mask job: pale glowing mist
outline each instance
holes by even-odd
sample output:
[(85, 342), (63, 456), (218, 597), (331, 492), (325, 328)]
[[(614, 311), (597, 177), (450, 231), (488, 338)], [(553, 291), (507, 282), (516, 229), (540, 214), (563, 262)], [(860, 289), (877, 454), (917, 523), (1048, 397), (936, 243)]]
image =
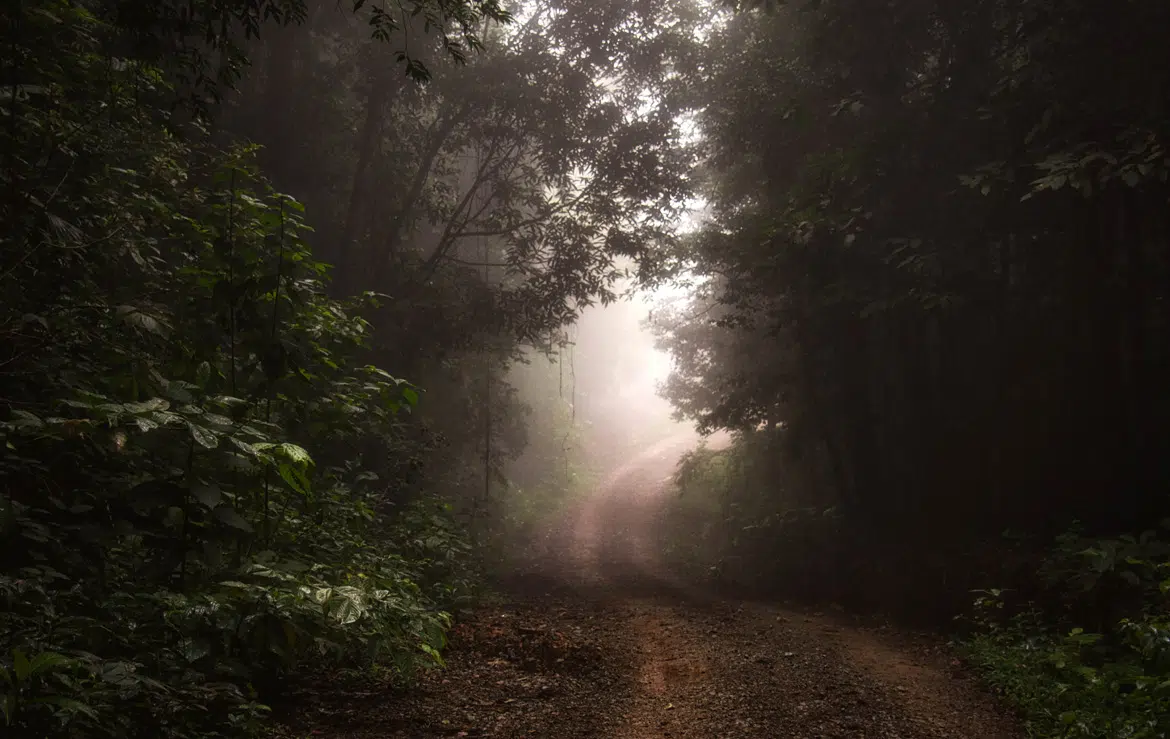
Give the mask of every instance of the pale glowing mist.
[(688, 436), (697, 444), (699, 438), (690, 425), (672, 420), (672, 406), (658, 394), (658, 388), (672, 369), (670, 356), (655, 348), (652, 334), (644, 324), (654, 307), (669, 296), (664, 291), (651, 294), (642, 294), (605, 306), (593, 306), (584, 311), (575, 328), (574, 360), (579, 393), (577, 410), (585, 428), (591, 451), (613, 466), (619, 466), (645, 448), (671, 437)]
[[(531, 567), (585, 582), (608, 582), (607, 568), (617, 567), (626, 575), (673, 583), (678, 579), (664, 568), (656, 523), (673, 498), (671, 480), (681, 455), (705, 442), (690, 422), (674, 421), (672, 405), (657, 393), (673, 367), (669, 355), (657, 349), (647, 321), (652, 311), (687, 295), (687, 287), (674, 286), (651, 293), (645, 292), (606, 306), (598, 305), (585, 309), (568, 334), (571, 341), (569, 402), (574, 410), (575, 426), (571, 456), (585, 467), (585, 475), (570, 481), (558, 500), (556, 489), (528, 490), (544, 503), (545, 515), (509, 542)], [(535, 455), (520, 459), (517, 467), (539, 467), (543, 462)], [(711, 446), (718, 449), (726, 440), (713, 438)], [(526, 388), (519, 386), (522, 399)]]
[[(525, 479), (540, 479), (539, 469), (549, 464), (550, 447), (554, 456), (568, 454), (597, 485), (650, 453), (662, 457), (656, 464), (667, 474), (680, 454), (702, 442), (691, 423), (674, 421), (672, 405), (657, 392), (673, 368), (670, 355), (655, 348), (653, 335), (646, 323), (651, 311), (686, 294), (684, 288), (672, 287), (654, 292), (643, 291), (610, 304), (589, 306), (567, 333), (569, 344), (551, 366), (535, 356), (530, 367), (517, 367), (508, 380), (515, 385), (520, 399), (531, 407), (529, 446), (513, 466)], [(559, 408), (568, 410), (567, 418), (538, 417)], [(539, 435), (554, 433), (559, 441), (551, 445)], [(550, 388), (556, 402), (548, 403)]]

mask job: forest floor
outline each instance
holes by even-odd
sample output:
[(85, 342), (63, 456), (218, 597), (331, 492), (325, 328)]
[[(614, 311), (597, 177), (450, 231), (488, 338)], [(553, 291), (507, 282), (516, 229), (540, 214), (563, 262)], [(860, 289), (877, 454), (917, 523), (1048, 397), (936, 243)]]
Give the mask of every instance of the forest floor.
[(603, 490), (546, 533), (549, 547), (500, 584), (501, 598), (480, 607), (453, 630), (447, 669), (431, 671), (409, 692), (368, 680), (357, 684), (327, 678), (306, 686), (281, 734), (289, 738), (370, 739), (453, 737), (647, 739), (798, 738), (1013, 739), (1023, 734), (936, 638), (863, 623), (834, 611), (822, 612), (718, 598), (673, 577), (656, 563), (650, 535), (656, 509), (655, 494), (674, 457), (669, 446), (649, 450), (611, 478)]

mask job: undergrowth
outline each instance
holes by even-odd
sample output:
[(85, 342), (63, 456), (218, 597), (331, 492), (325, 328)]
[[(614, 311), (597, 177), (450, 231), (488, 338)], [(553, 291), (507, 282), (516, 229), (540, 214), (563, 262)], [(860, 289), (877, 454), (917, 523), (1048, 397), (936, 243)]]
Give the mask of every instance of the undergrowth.
[(1062, 538), (1042, 569), (1044, 589), (1039, 597), (1024, 603), (1013, 602), (1011, 591), (983, 590), (975, 602), (974, 631), (960, 646), (981, 677), (1019, 711), (1030, 736), (1126, 739), (1163, 737), (1170, 733), (1170, 606), (1170, 547), (1152, 530), (1138, 537), (1126, 536), (1116, 539), (1089, 539), (1072, 532)]
[(5, 162), (0, 321), (0, 534), (0, 723), (5, 737), (178, 738), (243, 735), (259, 729), (285, 678), (295, 670), (380, 665), (402, 680), (441, 662), (450, 616), (472, 587), (467, 542), (441, 503), (400, 491), (398, 467), (423, 451), (400, 428), (420, 394), (414, 385), (362, 361), (370, 326), (358, 316), (365, 302), (341, 302), (326, 295), (327, 267), (311, 256), (298, 202), (271, 189), (254, 167), (251, 148), (218, 151), (198, 129), (182, 139), (173, 132), (165, 101), (173, 97), (161, 71), (139, 61), (108, 56), (113, 31), (82, 5), (58, 0), (22, 4), (16, 48), (23, 84), (6, 90), (3, 150), (26, 153)]

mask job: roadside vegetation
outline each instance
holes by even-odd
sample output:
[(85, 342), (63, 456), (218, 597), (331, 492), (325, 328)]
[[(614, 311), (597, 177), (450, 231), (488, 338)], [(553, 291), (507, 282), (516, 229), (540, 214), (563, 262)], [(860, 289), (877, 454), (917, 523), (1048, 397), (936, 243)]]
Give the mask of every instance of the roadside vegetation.
[(449, 629), (511, 553), (557, 546), (546, 525), (672, 427), (629, 420), (655, 406), (629, 387), (645, 380), (649, 355), (622, 354), (619, 322), (596, 324), (592, 358), (576, 354), (582, 315), (632, 287), (686, 287), (686, 296), (653, 312), (648, 324), (674, 368), (661, 393), (685, 423), (732, 435), (729, 447), (699, 447), (680, 462), (658, 547), (667, 561), (727, 593), (804, 600), (957, 632), (958, 649), (1039, 737), (1157, 737), (1170, 734), (1170, 385), (1170, 74), (1164, 62), (1170, 5), (1153, 0), (889, 1), (703, 3), (696, 0), (346, 0), (19, 0), (0, 14), (0, 717), (5, 736), (142, 739), (258, 735), (272, 726), (271, 710), (305, 675), (360, 674), (405, 687), (444, 663)]
[[(613, 115), (622, 96), (655, 82), (656, 70), (603, 90), (566, 50), (602, 45), (630, 60), (638, 41), (612, 19), (586, 28), (547, 25), (561, 10), (547, 7), (522, 27), (495, 1), (423, 0), (391, 13), (381, 3), (268, 0), (171, 2), (26, 0), (5, 8), (0, 30), (0, 528), (0, 728), (5, 737), (150, 738), (256, 735), (272, 724), (271, 710), (303, 676), (350, 672), (408, 686), (423, 670), (441, 667), (451, 622), (481, 589), (485, 542), (555, 496), (506, 499), (506, 464), (523, 450), (531, 407), (506, 375), (524, 352), (550, 354), (567, 342), (565, 327), (595, 299), (612, 300), (618, 255), (634, 264), (662, 238), (669, 215), (650, 203), (682, 189), (682, 160), (661, 168), (655, 148), (669, 149), (670, 124)], [(565, 488), (563, 455), (549, 446), (545, 487)], [(557, 438), (572, 430), (561, 414), (548, 420)], [(589, 235), (600, 231), (611, 241), (596, 249)]]
[(1036, 736), (1160, 736), (1166, 734), (1165, 567), (1163, 518), (1170, 514), (1170, 438), (1164, 420), (1170, 405), (1170, 299), (1168, 112), (1161, 32), (1170, 21), (1165, 3), (1082, 0), (943, 3), (830, 1), (811, 3), (747, 3), (707, 41), (713, 56), (700, 87), (708, 104), (696, 118), (707, 145), (702, 172), (708, 219), (682, 242), (679, 259), (695, 289), (688, 301), (655, 316), (661, 345), (676, 361), (666, 393), (686, 419), (737, 435), (729, 450), (696, 452), (679, 468), (675, 539), (699, 568), (741, 588), (890, 615), (903, 622), (948, 629), (954, 616), (1003, 600), (1006, 620), (986, 621), (968, 637), (972, 660), (1029, 718)]

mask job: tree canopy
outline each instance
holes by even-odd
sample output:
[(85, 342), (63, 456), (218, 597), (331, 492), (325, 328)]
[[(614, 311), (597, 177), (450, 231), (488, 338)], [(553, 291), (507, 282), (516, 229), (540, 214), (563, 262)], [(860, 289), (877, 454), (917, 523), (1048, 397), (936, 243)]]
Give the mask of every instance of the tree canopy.
[[(682, 413), (713, 429), (772, 429), (786, 440), (782, 468), (800, 468), (801, 485), (775, 498), (779, 510), (808, 500), (845, 510), (869, 535), (892, 537), (910, 552), (960, 550), (1010, 527), (1039, 532), (1079, 517), (1104, 530), (1140, 525), (1166, 510), (1161, 492), (1167, 480), (1166, 394), (1162, 386), (1170, 347), (1166, 340), (1166, 86), (1157, 31), (1168, 21), (1162, 4), (1144, 2), (896, 3), (879, 9), (846, 0), (735, 14), (714, 36), (704, 68), (704, 186), (710, 218), (677, 255), (703, 282), (689, 306), (660, 317), (657, 330), (679, 365), (667, 389)], [(982, 565), (941, 555), (939, 572)]]
[[(1101, 704), (1166, 686), (1153, 645), (1165, 633), (1166, 551), (1149, 525), (1170, 513), (1163, 491), (1170, 480), (1170, 331), (1170, 161), (1164, 38), (1170, 6), (1151, 0), (733, 2), (716, 6), (695, 0), (160, 0), (19, 0), (0, 15), (0, 500), (0, 707), (5, 727), (29, 736), (127, 737), (248, 735), (264, 727), (269, 704), (306, 665), (386, 669), (401, 683), (442, 662), (451, 615), (472, 600), (489, 549), (594, 483), (600, 448), (618, 456), (647, 441), (587, 427), (579, 417), (573, 360), (582, 314), (636, 286), (687, 285), (687, 297), (654, 313), (650, 325), (675, 366), (662, 391), (680, 416), (705, 432), (733, 432), (729, 449), (697, 449), (678, 467), (679, 543), (704, 545), (768, 588), (867, 609), (904, 609), (949, 618), (990, 578), (1016, 584), (1062, 627), (1093, 622), (1103, 634), (1099, 663), (1125, 667), (1126, 690), (1094, 694)], [(1004, 544), (1004, 529), (1044, 542), (1079, 519), (1085, 531), (1065, 535), (1043, 572), (1092, 596), (1053, 590), (1034, 575), (1038, 544)], [(1014, 630), (981, 641), (985, 660), (1018, 688)], [(1050, 656), (1088, 684), (1079, 646), (1046, 636)], [(582, 383), (583, 395), (600, 396), (625, 376), (619, 368)], [(1134, 722), (1157, 727), (1162, 704), (1133, 701)], [(594, 418), (624, 413), (618, 391)]]
[[(4, 725), (24, 735), (132, 737), (242, 735), (262, 727), (268, 704), (301, 664), (388, 666), (399, 681), (440, 663), (451, 612), (466, 602), (476, 583), (467, 523), (500, 502), (483, 498), (527, 440), (526, 410), (506, 371), (525, 353), (555, 351), (584, 306), (613, 299), (616, 282), (632, 264), (651, 271), (689, 186), (690, 153), (680, 144), (676, 115), (684, 106), (675, 69), (694, 62), (690, 30), (702, 14), (685, 4), (534, 3), (511, 13), (495, 0), (431, 0), (395, 4), (285, 0), (162, 3), (29, 0), (5, 10), (0, 94), (3, 164), (0, 386), (4, 552), (0, 583), (0, 669)], [(553, 431), (571, 433), (570, 421), (553, 417)]]

